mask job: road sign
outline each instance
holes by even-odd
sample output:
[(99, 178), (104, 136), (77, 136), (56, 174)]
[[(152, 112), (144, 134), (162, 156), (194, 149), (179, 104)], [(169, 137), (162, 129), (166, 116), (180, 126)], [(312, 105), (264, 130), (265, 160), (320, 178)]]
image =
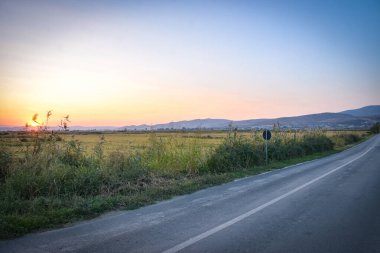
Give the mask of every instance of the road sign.
[(263, 131), (263, 138), (266, 140), (270, 140), (271, 138), (271, 131), (266, 129), (266, 130)]
[(269, 139), (270, 141), (271, 137), (271, 131), (266, 129), (263, 132), (263, 137), (265, 140), (265, 150), (266, 160), (266, 164), (268, 164), (268, 145), (267, 143)]

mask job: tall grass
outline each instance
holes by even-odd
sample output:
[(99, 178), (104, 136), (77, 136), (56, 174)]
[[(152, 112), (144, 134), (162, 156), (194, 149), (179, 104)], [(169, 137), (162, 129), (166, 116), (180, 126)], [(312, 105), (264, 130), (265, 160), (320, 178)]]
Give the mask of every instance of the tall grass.
[[(264, 165), (264, 143), (257, 132), (243, 136), (231, 131), (219, 146), (213, 148), (205, 147), (200, 138), (178, 138), (174, 136), (163, 138), (152, 132), (145, 146), (138, 149), (121, 149), (106, 154), (103, 148), (108, 139), (102, 135), (91, 152), (85, 150), (81, 142), (75, 139), (65, 140), (54, 134), (42, 133), (31, 133), (25, 137), (28, 142), (22, 142), (17, 157), (4, 145), (0, 145), (0, 238), (7, 238), (37, 229), (64, 223), (80, 217), (95, 214), (104, 210), (115, 208), (132, 208), (173, 195), (225, 180), (224, 174)], [(337, 134), (329, 137), (323, 132), (293, 132), (289, 133), (274, 132), (268, 147), (270, 162), (282, 161), (319, 152), (330, 151), (335, 147), (349, 144), (360, 140), (363, 136), (352, 134)]]
[[(259, 140), (253, 141), (233, 133), (228, 135), (224, 142), (219, 146), (215, 150), (208, 161), (208, 167), (211, 171), (220, 173), (221, 172), (235, 171), (240, 169), (244, 169), (263, 165), (265, 162), (265, 143)], [(334, 148), (334, 142), (321, 132), (313, 132), (308, 134), (303, 134), (301, 138), (289, 138), (288, 135), (281, 135), (281, 133), (274, 137), (273, 140), (269, 142), (268, 147), (269, 160), (274, 161), (281, 161), (304, 156), (320, 152), (329, 151)]]
[(182, 139), (171, 136), (165, 139), (157, 136), (152, 132), (149, 141), (144, 151), (139, 153), (148, 169), (152, 171), (175, 173), (179, 172), (189, 174), (196, 174), (203, 170), (207, 157), (207, 152), (208, 150), (203, 147), (201, 142), (197, 139)]

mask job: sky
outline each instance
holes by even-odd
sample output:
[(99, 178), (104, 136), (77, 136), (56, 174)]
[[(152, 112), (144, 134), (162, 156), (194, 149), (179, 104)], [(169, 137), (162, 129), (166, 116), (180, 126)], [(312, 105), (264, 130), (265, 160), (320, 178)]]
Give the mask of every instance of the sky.
[(49, 109), (53, 112), (49, 124), (56, 125), (65, 115), (70, 115), (71, 124), (87, 126), (122, 126), (136, 124), (151, 124), (200, 118), (222, 118), (236, 120), (299, 115), (324, 112), (336, 112), (380, 103), (380, 1), (358, 1), (272, 1), (195, 1), (186, 0), (140, 1), (124, 1), (68, 0), (64, 1), (16, 0), (0, 0), (0, 125), (24, 126), (38, 112), (41, 122)]

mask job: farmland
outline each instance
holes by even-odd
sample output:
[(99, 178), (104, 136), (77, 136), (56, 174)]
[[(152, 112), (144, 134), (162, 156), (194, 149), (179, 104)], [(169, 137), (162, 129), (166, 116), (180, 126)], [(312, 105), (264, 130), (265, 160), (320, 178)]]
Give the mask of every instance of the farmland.
[[(177, 132), (142, 132), (138, 133), (132, 132), (57, 132), (59, 138), (65, 141), (75, 140), (80, 142), (85, 153), (90, 154), (99, 143), (103, 143), (104, 152), (108, 154), (119, 150), (128, 151), (144, 150), (154, 138), (164, 142), (175, 142), (179, 147), (188, 144), (198, 144), (204, 149), (209, 149), (222, 143), (224, 139), (228, 136), (229, 131), (205, 131), (183, 132)], [(0, 135), (0, 146), (6, 146), (11, 149), (13, 153), (19, 153), (23, 151), (22, 147), (31, 146), (38, 134), (34, 133), (16, 132), (5, 132)], [(333, 138), (335, 142), (339, 142), (339, 135), (349, 135), (351, 134), (359, 136), (365, 135), (367, 131), (322, 131), (324, 135)], [(273, 137), (285, 139), (294, 138), (301, 138), (309, 132), (303, 131), (288, 131), (284, 132), (275, 132)], [(262, 142), (261, 131), (240, 131), (236, 133), (240, 137), (249, 138), (258, 143)], [(344, 145), (341, 143), (335, 143), (339, 146)], [(39, 134), (39, 138), (42, 139), (43, 135)]]
[(265, 165), (264, 144), (260, 131), (241, 132), (232, 130), (221, 132), (200, 131), (190, 132), (143, 132), (139, 133), (127, 132), (90, 133), (78, 132), (53, 133), (45, 132), (9, 132), (0, 134), (1, 177), (0, 186), (0, 238), (14, 237), (34, 230), (60, 226), (67, 223), (98, 215), (107, 210), (135, 208), (177, 195), (191, 192), (209, 186), (226, 182), (235, 178), (255, 174), (299, 162), (316, 158), (339, 151), (369, 137), (365, 131), (283, 131), (275, 130), (268, 146), (270, 164)]

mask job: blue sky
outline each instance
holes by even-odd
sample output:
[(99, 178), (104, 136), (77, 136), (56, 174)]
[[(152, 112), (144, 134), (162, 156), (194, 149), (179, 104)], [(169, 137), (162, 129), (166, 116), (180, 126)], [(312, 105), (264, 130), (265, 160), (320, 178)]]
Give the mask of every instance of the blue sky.
[(380, 104), (380, 1), (374, 1), (30, 1), (4, 1), (0, 4), (0, 98), (3, 102), (0, 111), (0, 124), (18, 124), (34, 113), (52, 109), (61, 114), (69, 113), (76, 119), (78, 124), (97, 125), (118, 125), (161, 122), (197, 118), (219, 118), (242, 119), (296, 115), (329, 111), (338, 111), (373, 104)]

